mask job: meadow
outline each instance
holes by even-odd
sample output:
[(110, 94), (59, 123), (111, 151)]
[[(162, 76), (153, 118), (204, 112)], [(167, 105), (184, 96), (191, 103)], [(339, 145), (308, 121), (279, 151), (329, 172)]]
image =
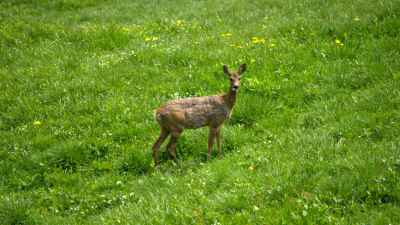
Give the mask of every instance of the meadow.
[[(82, 0), (11, 0), (0, 2), (0, 224), (400, 224), (400, 0), (329, 0), (325, 1), (307, 0), (261, 1), (247, 0), (178, 0), (174, 1)], [(227, 64), (234, 72), (244, 63), (248, 64), (231, 118), (221, 127), (222, 157), (218, 158), (215, 144), (210, 163), (206, 163), (208, 128), (185, 130), (175, 148), (180, 164), (176, 165), (165, 150), (167, 141), (161, 147), (159, 153), (160, 166), (155, 168), (151, 148), (161, 131), (153, 117), (153, 111), (169, 100), (227, 93), (230, 81), (221, 68)]]

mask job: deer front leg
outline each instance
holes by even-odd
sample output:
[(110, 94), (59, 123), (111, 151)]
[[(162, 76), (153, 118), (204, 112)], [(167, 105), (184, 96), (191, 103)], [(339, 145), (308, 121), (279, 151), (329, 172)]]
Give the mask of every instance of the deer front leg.
[(221, 136), (220, 129), (219, 127), (216, 133), (216, 137), (218, 150), (218, 155), (220, 159), (221, 156)]
[(218, 128), (210, 127), (209, 128), (208, 146), (208, 149), (207, 162), (209, 162), (211, 155), (212, 150), (215, 137), (216, 137), (217, 129)]

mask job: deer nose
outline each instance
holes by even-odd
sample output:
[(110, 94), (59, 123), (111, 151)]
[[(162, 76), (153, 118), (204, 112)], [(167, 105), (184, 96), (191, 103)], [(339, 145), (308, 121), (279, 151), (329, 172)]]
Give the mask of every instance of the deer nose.
[(233, 88), (238, 89), (240, 87), (238, 85), (234, 85)]

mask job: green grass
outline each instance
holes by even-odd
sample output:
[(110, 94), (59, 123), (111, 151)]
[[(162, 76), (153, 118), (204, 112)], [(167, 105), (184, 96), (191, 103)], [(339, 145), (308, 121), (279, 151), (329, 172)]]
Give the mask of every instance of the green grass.
[[(400, 1), (313, 1), (299, 0), (277, 1), (89, 1), (61, 0), (53, 1), (16, 0), (0, 2), (0, 224), (219, 224), (398, 224), (400, 220), (400, 68)], [(184, 132), (175, 149), (181, 164), (175, 165), (162, 145), (159, 154), (160, 166), (154, 169), (151, 147), (160, 133), (152, 112), (168, 100), (225, 93), (230, 83), (221, 68), (225, 64), (235, 70), (244, 62), (247, 66), (232, 117), (222, 128), (222, 157), (218, 159), (215, 147), (210, 164), (206, 162), (208, 128)]]

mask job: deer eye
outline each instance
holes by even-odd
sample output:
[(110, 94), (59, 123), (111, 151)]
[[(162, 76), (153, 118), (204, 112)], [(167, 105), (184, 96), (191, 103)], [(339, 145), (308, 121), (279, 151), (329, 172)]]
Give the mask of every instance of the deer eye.
[(230, 81), (233, 81), (232, 77), (231, 79), (230, 77)]
[(241, 78), (238, 79), (241, 80)]

